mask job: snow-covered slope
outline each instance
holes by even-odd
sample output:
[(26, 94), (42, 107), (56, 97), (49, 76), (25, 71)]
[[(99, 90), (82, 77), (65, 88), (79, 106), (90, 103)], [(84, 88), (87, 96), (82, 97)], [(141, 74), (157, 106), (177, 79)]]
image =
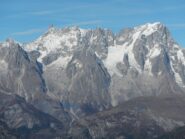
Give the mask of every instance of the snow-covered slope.
[[(109, 54), (108, 52), (108, 57), (105, 61), (105, 65), (106, 65), (110, 72), (116, 68), (116, 64), (123, 61), (123, 57), (124, 55), (128, 55), (128, 59), (129, 65), (131, 68), (135, 68), (138, 72), (142, 72), (145, 70), (151, 69), (150, 59), (152, 59), (160, 55), (161, 53), (161, 49), (168, 49), (167, 46), (161, 46), (164, 45), (162, 41), (157, 42), (160, 37), (163, 37), (163, 28), (165, 28), (162, 24), (157, 22), (158, 23), (152, 23), (154, 24), (148, 23), (148, 24), (136, 27), (129, 32), (125, 32), (116, 38), (114, 45), (113, 45), (108, 48)], [(147, 61), (142, 66), (139, 60), (141, 58), (136, 55), (139, 53), (141, 53), (143, 57), (144, 62)], [(154, 34), (158, 34), (158, 38), (151, 38), (157, 36)], [(121, 45), (120, 41), (122, 41)], [(147, 71), (150, 72), (152, 71)]]

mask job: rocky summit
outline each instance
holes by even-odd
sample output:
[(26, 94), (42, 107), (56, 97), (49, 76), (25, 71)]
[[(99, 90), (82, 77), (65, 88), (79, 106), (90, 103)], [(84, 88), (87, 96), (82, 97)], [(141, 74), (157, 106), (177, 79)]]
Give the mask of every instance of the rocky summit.
[(37, 139), (43, 138), (48, 139), (64, 138), (69, 139), (98, 139), (102, 138), (119, 139), (177, 139), (176, 137), (183, 138), (183, 133), (185, 125), (185, 63), (185, 49), (181, 48), (173, 38), (166, 26), (161, 23), (158, 22), (154, 23), (149, 23), (132, 28), (126, 28), (115, 34), (111, 30), (98, 28), (93, 30), (91, 29), (82, 29), (78, 27), (66, 27), (61, 29), (53, 27), (49, 28), (45, 33), (33, 42), (22, 44), (10, 39), (0, 43), (0, 138), (14, 139), (18, 138)]

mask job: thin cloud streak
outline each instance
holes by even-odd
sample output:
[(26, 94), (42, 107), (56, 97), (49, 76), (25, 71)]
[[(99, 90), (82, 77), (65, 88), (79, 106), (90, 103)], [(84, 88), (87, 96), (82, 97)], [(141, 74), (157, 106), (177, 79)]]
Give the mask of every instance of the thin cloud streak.
[(45, 32), (44, 31), (44, 29), (31, 29), (29, 30), (20, 32), (16, 32), (11, 34), (13, 36), (17, 36), (30, 35), (37, 33)]
[(68, 8), (63, 8), (55, 10), (51, 9), (53, 10), (48, 9), (50, 10), (43, 10), (30, 12), (26, 12), (19, 14), (21, 13), (16, 14), (12, 14), (7, 16), (7, 18), (18, 18), (30, 16), (45, 16), (49, 15), (64, 14), (68, 14), (66, 13), (74, 11), (76, 10), (80, 10), (78, 9), (82, 10), (88, 8), (92, 8), (100, 5), (94, 4), (84, 4), (86, 5), (82, 5)]

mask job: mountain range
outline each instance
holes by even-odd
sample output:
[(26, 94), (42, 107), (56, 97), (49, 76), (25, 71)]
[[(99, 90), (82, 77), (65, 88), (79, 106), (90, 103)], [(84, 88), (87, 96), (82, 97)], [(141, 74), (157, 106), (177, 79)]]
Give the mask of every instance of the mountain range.
[(115, 139), (170, 139), (183, 138), (185, 129), (184, 106), (185, 108), (185, 49), (181, 48), (173, 38), (166, 26), (159, 22), (154, 23), (149, 23), (132, 28), (127, 28), (122, 30), (118, 33), (113, 33), (111, 30), (98, 28), (93, 30), (91, 29), (82, 29), (78, 27), (66, 27), (61, 29), (52, 27), (35, 41), (28, 43), (20, 43), (10, 39), (0, 43), (0, 134), (0, 138), (47, 138), (86, 139), (90, 138), (95, 139), (106, 138)]

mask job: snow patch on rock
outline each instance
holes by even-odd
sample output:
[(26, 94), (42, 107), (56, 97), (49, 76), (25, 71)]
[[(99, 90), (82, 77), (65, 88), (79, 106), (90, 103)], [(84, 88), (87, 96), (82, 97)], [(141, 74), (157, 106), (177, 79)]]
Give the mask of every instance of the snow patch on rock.
[(108, 54), (107, 58), (103, 61), (105, 66), (105, 68), (106, 66), (108, 70), (110, 75), (113, 76), (111, 75), (115, 74), (119, 76), (123, 76), (121, 74), (116, 67), (116, 64), (123, 61), (123, 58), (125, 46), (115, 45), (117, 46), (112, 46), (108, 47)]

